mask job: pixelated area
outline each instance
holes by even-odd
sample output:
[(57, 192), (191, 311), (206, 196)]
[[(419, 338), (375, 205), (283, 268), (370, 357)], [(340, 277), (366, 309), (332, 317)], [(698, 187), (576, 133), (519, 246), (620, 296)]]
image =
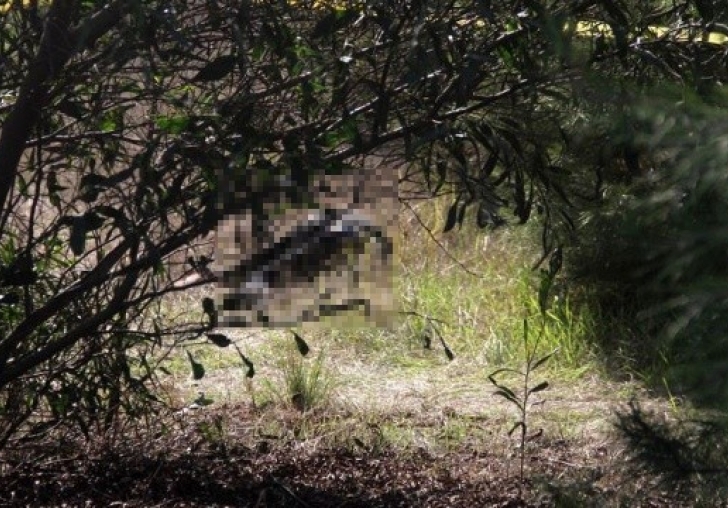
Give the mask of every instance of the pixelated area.
[(397, 206), (396, 175), (370, 169), (352, 175), (322, 176), (313, 187), (311, 198), (319, 207), (300, 209), (285, 203), (276, 203), (278, 211), (274, 219), (262, 224), (241, 203), (240, 212), (234, 209), (225, 216), (218, 226), (216, 234), (215, 273), (217, 281), (215, 300), (219, 327), (289, 327), (323, 322), (338, 326), (388, 326), (394, 315), (393, 276), (394, 232)]

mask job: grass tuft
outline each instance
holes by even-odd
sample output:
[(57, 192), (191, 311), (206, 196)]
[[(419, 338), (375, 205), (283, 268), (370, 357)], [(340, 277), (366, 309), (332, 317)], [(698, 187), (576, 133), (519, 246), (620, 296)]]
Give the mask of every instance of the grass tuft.
[(298, 352), (288, 351), (280, 359), (278, 366), (282, 379), (282, 386), (277, 388), (269, 382), (268, 387), (279, 401), (294, 408), (302, 413), (318, 408), (323, 408), (330, 402), (334, 388), (334, 375), (325, 365), (325, 355), (323, 349), (316, 357), (311, 359), (301, 356)]

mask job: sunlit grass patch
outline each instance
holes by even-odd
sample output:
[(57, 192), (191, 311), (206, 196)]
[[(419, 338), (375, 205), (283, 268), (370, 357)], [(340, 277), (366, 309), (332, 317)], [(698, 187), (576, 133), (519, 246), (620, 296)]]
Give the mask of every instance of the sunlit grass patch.
[[(402, 307), (439, 320), (440, 331), (456, 355), (462, 355), (479, 364), (501, 365), (516, 361), (523, 356), (520, 339), (522, 319), (539, 315), (538, 292), (538, 272), (532, 267), (542, 253), (538, 240), (539, 224), (492, 231), (479, 230), (467, 223), (460, 232), (440, 234), (447, 204), (444, 200), (420, 204), (416, 212), (418, 216), (416, 222), (404, 214), (400, 221), (403, 233), (416, 248), (401, 254), (403, 276), (397, 281)], [(587, 304), (572, 299), (567, 292), (554, 295), (546, 314), (540, 342), (544, 352), (559, 348), (560, 352), (553, 365), (568, 369), (583, 369), (594, 355), (590, 340), (596, 323)], [(429, 226), (431, 233), (416, 228), (420, 221)], [(421, 319), (419, 330), (426, 328)]]

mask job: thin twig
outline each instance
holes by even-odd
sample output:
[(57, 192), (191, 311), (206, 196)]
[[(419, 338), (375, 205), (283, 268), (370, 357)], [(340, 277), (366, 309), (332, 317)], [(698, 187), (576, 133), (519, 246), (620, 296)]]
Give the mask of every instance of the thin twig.
[(468, 274), (480, 278), (484, 278), (483, 275), (472, 271), (459, 260), (452, 255), (447, 249), (436, 237), (432, 231), (423, 221), (411, 205), (404, 200), (403, 203), (414, 215), (418, 223), (424, 228), (428, 235), (447, 256)]
[(419, 317), (432, 322), (437, 322), (441, 324), (449, 325), (449, 322), (423, 314), (419, 313), (415, 311), (399, 311), (399, 315), (412, 316)]

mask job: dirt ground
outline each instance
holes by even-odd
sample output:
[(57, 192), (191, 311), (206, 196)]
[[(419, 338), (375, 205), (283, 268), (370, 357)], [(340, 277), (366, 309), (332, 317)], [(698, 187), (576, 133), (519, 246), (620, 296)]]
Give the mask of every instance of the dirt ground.
[[(631, 464), (618, 441), (583, 442), (535, 436), (528, 446), (525, 480), (520, 481), (518, 450), (494, 438), (462, 441), (455, 447), (408, 446), (377, 445), (374, 429), (382, 421), (361, 423), (354, 414), (304, 414), (282, 409), (254, 410), (244, 403), (234, 407), (177, 414), (172, 425), (149, 435), (125, 431), (103, 442), (84, 443), (66, 439), (4, 455), (1, 461), (0, 506), (249, 507), (468, 507), (633, 506), (656, 507), (694, 506), (660, 483), (658, 477), (641, 473)], [(324, 430), (332, 418), (336, 418), (337, 440)], [(419, 422), (425, 426), (438, 425), (432, 422)]]

